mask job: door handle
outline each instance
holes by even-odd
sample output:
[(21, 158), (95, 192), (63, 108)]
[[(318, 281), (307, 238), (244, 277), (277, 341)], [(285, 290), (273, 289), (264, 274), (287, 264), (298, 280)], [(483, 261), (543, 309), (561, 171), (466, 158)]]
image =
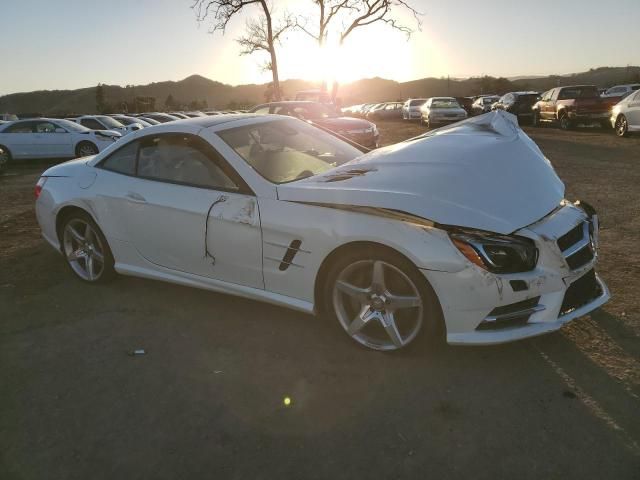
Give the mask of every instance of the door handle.
[(128, 192), (125, 196), (127, 199), (133, 202), (138, 203), (146, 203), (146, 199), (141, 195), (135, 192)]

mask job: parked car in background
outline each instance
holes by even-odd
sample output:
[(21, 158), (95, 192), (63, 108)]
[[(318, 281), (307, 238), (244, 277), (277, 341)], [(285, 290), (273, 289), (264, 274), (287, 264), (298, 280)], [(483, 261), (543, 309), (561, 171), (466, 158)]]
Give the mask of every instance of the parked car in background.
[(492, 105), (491, 109), (495, 110), (499, 109), (504, 110), (517, 116), (519, 123), (523, 120), (530, 122), (533, 114), (532, 111), (532, 107), (540, 98), (539, 92), (527, 91), (525, 92), (511, 92), (504, 95), (496, 102)]
[(181, 112), (169, 112), (170, 115), (177, 117), (180, 119), (186, 119), (190, 118), (189, 116)]
[(402, 116), (403, 120), (420, 120), (421, 116), (421, 108), (427, 100), (426, 98), (415, 98), (413, 99), (408, 99), (404, 104), (402, 108)]
[(319, 103), (327, 104), (331, 104), (332, 100), (330, 94), (324, 90), (320, 89), (312, 89), (301, 91), (296, 93), (295, 100), (298, 101), (311, 101)]
[(468, 115), (470, 116), (472, 113), (472, 107), (474, 100), (470, 97), (454, 97), (458, 102), (462, 108), (464, 108)]
[(189, 118), (204, 117), (208, 116), (206, 114), (200, 111), (191, 111), (187, 112), (184, 112), (184, 114)]
[(74, 121), (92, 130), (108, 130), (117, 131), (124, 135), (126, 135), (132, 132), (145, 128), (139, 123), (133, 123), (129, 125), (125, 125), (110, 116), (104, 115), (85, 115), (76, 118)]
[(158, 125), (162, 123), (157, 120), (148, 117), (140, 116), (136, 116), (135, 118), (143, 121), (150, 124), (151, 125)]
[(15, 114), (3, 113), (5, 114), (0, 114), (0, 121), (15, 121), (19, 119)]
[(368, 113), (366, 118), (373, 120), (394, 120), (402, 118), (402, 114), (403, 102), (389, 102), (382, 105), (384, 106)]
[(121, 123), (126, 126), (137, 124), (143, 127), (147, 127), (152, 126), (152, 124), (141, 118), (132, 117), (127, 115), (116, 114), (108, 115)]
[(491, 106), (501, 98), (495, 95), (479, 96), (473, 103), (471, 107), (471, 115), (480, 115), (487, 112), (491, 111)]
[(423, 335), (434, 342), (442, 334), (450, 344), (487, 345), (517, 340), (551, 332), (606, 303), (610, 293), (596, 272), (599, 218), (587, 203), (566, 201), (564, 186), (548, 160), (510, 116), (498, 111), (466, 122), (451, 131), (444, 127), (439, 135), (424, 135), (368, 154), (300, 120), (272, 115), (201, 118), (140, 130), (90, 160), (66, 162), (46, 170), (36, 184), (35, 214), (44, 239), (62, 255), (71, 273), (81, 281), (97, 285), (120, 273), (231, 294), (291, 308), (331, 321), (356, 343), (374, 350), (399, 350)]
[(166, 123), (172, 121), (180, 120), (180, 118), (170, 114), (157, 112), (153, 112), (151, 113), (144, 113), (140, 115), (144, 118), (149, 118), (155, 120), (160, 123)]
[(610, 98), (617, 99), (621, 100), (627, 96), (632, 92), (640, 89), (640, 84), (636, 83), (635, 84), (617, 85), (607, 89), (604, 93), (600, 94), (602, 98)]
[(613, 107), (611, 112), (610, 123), (618, 136), (623, 137), (632, 132), (640, 132), (640, 88), (627, 96)]
[(105, 130), (94, 131), (76, 123), (63, 119), (38, 118), (40, 119), (17, 120), (0, 126), (0, 147), (5, 153), (6, 163), (17, 160), (44, 158), (70, 158), (94, 155), (101, 151), (122, 137), (120, 132)]
[(433, 97), (428, 99), (421, 107), (421, 124), (431, 127), (444, 125), (462, 120), (467, 118), (467, 114), (454, 97)]
[(218, 111), (205, 111), (204, 114), (208, 116), (213, 116), (218, 115), (221, 113)]
[(283, 101), (259, 105), (250, 110), (250, 113), (286, 115), (310, 121), (323, 127), (367, 148), (378, 148), (379, 133), (376, 125), (366, 120), (349, 117), (343, 117), (338, 115), (332, 106), (316, 102), (298, 101)]
[(609, 128), (610, 106), (607, 99), (602, 99), (595, 85), (576, 85), (570, 86), (556, 87), (542, 94), (540, 100), (535, 103), (532, 108), (532, 125), (536, 126), (543, 122), (555, 123), (562, 129), (567, 130), (579, 123), (588, 123), (599, 122), (603, 128)]

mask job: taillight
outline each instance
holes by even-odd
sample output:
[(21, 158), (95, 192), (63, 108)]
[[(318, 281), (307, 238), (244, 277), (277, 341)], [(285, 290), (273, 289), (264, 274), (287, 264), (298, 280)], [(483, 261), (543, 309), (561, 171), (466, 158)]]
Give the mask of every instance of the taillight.
[(46, 182), (47, 178), (48, 177), (40, 177), (40, 178), (36, 184), (34, 194), (35, 192), (35, 196), (36, 200), (40, 196), (42, 189)]

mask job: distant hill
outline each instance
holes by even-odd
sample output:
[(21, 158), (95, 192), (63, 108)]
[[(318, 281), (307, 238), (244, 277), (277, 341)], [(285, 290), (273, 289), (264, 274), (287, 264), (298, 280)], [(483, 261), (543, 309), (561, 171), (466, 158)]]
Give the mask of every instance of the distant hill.
[[(379, 78), (364, 79), (340, 86), (338, 97), (343, 105), (444, 95), (465, 96), (483, 93), (502, 93), (515, 90), (530, 90), (543, 91), (559, 85), (576, 84), (595, 84), (603, 88), (622, 83), (640, 82), (640, 66), (623, 67), (603, 67), (576, 74), (543, 76), (502, 78), (486, 77), (474, 77), (466, 79), (426, 78), (405, 82), (400, 82)], [(129, 86), (102, 85), (106, 104), (114, 111), (122, 111), (126, 103), (131, 109), (135, 104), (134, 98), (153, 100), (152, 107), (142, 109), (163, 110), (170, 95), (176, 108), (189, 108), (190, 103), (198, 108), (232, 109), (264, 102), (267, 84), (253, 84), (233, 86), (214, 81), (198, 75), (192, 75), (180, 81), (155, 82), (147, 85)], [(47, 90), (7, 95), (0, 97), (0, 113), (37, 113), (45, 115), (67, 115), (81, 113), (97, 113), (96, 100), (96, 86), (74, 90)], [(301, 80), (286, 80), (281, 83), (285, 98), (294, 98), (297, 91), (319, 87), (312, 82)]]

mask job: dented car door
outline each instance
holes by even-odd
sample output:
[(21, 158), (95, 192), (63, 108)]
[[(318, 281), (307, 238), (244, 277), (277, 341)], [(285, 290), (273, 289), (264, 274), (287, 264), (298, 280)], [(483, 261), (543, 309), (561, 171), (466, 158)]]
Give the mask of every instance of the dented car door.
[(120, 191), (113, 196), (124, 203), (117, 213), (123, 217), (125, 234), (138, 252), (149, 262), (173, 270), (257, 288), (264, 288), (262, 272), (262, 250), (259, 215), (255, 196), (244, 189), (239, 180), (209, 145), (198, 137), (182, 134), (166, 134), (143, 139), (139, 148), (136, 178), (126, 177), (119, 182)]

